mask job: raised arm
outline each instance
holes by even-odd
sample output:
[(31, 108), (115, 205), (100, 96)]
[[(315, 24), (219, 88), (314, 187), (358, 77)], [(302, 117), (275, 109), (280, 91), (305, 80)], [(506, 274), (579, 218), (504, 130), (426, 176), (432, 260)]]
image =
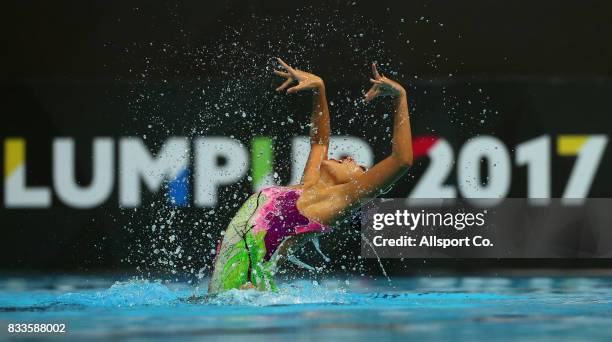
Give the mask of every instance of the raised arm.
[(376, 196), (380, 194), (380, 191), (389, 186), (404, 174), (413, 162), (412, 139), (407, 100), (406, 90), (398, 83), (379, 74), (374, 63), (372, 69), (374, 78), (369, 81), (374, 84), (371, 89), (365, 94), (365, 100), (369, 102), (375, 98), (386, 96), (392, 97), (395, 104), (395, 109), (393, 121), (392, 153), (365, 173), (344, 186), (342, 191), (349, 205), (363, 198)]
[(330, 125), (329, 110), (325, 90), (325, 86), (323, 80), (317, 76), (291, 67), (285, 63), (282, 59), (278, 58), (278, 62), (287, 72), (275, 70), (274, 73), (288, 79), (275, 90), (282, 91), (295, 81), (299, 81), (297, 85), (287, 89), (286, 93), (293, 93), (304, 90), (312, 90), (313, 94), (313, 102), (312, 111), (310, 117), (310, 138), (311, 148), (302, 178), (302, 184), (307, 187), (317, 182), (320, 174), (320, 165), (323, 160), (327, 159), (330, 134)]

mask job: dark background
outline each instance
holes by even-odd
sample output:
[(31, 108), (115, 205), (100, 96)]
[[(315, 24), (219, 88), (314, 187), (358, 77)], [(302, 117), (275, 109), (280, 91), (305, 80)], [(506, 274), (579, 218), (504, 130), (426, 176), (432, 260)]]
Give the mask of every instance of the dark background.
[[(434, 134), (447, 138), (457, 150), (468, 138), (481, 134), (498, 136), (509, 147), (544, 134), (610, 134), (612, 58), (612, 6), (609, 1), (336, 1), (318, 2), (290, 1), (142, 2), (23, 1), (5, 5), (1, 15), (0, 96), (3, 109), (0, 137), (21, 136), (27, 139), (28, 184), (50, 185), (50, 143), (54, 137), (69, 136), (77, 140), (78, 178), (86, 185), (91, 169), (89, 156), (92, 136), (146, 136), (153, 150), (170, 135), (233, 135), (246, 142), (259, 133), (275, 137), (277, 161), (290, 156), (287, 143), (295, 134), (307, 134), (299, 127), (307, 117), (309, 101), (306, 94), (288, 98), (270, 91), (279, 80), (270, 76), (271, 57), (279, 55), (296, 66), (317, 73), (325, 79), (332, 110), (334, 134), (349, 134), (364, 137), (374, 148), (378, 160), (388, 152), (389, 140), (382, 127), (372, 124), (372, 114), (390, 109), (380, 102), (372, 107), (353, 103), (367, 86), (370, 61), (377, 60), (386, 74), (409, 87), (414, 135)], [(206, 273), (210, 263), (209, 252), (237, 205), (231, 195), (238, 192), (243, 200), (250, 190), (246, 179), (223, 190), (220, 206), (212, 214), (197, 208), (180, 209), (168, 235), (154, 235), (146, 229), (154, 220), (171, 214), (157, 194), (147, 194), (143, 203), (155, 206), (136, 211), (118, 210), (116, 191), (106, 205), (89, 211), (67, 208), (55, 198), (53, 209), (0, 209), (0, 270), (114, 271), (139, 269), (144, 272)], [(428, 272), (433, 268), (448, 268), (461, 271), (511, 267), (609, 267), (609, 260), (464, 260), (388, 262), (391, 272)], [(323, 247), (338, 259), (346, 254), (353, 261), (360, 250), (354, 227), (323, 240)], [(612, 193), (610, 151), (608, 147), (589, 196), (609, 198)], [(572, 160), (553, 160), (553, 197), (560, 197), (572, 165)], [(388, 196), (405, 196), (428, 165), (423, 159)], [(514, 167), (510, 197), (525, 197), (525, 171)], [(173, 250), (177, 243), (186, 251), (183, 255), (154, 255), (152, 244)], [(288, 163), (276, 162), (282, 180), (288, 180)], [(279, 126), (289, 112), (297, 117), (295, 125)], [(377, 272), (366, 262), (355, 272)], [(240, 110), (250, 113), (246, 120), (239, 117)], [(169, 234), (178, 236), (177, 242), (168, 242)]]

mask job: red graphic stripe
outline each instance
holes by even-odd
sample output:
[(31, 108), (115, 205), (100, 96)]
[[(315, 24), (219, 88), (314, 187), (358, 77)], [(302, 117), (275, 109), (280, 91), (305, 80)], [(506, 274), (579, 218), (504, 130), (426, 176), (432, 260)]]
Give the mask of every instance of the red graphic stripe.
[(429, 151), (435, 144), (439, 139), (439, 137), (428, 135), (424, 136), (421, 136), (413, 138), (413, 159), (415, 160), (419, 158), (427, 155)]

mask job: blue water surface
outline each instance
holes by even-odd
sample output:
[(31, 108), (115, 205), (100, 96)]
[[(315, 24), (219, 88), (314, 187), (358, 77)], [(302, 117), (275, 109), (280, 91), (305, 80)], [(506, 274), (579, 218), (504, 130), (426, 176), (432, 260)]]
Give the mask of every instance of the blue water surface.
[[(89, 340), (139, 340), (309, 341), (339, 340), (346, 341), (429, 340), (510, 341), (523, 340), (527, 341), (592, 340), (612, 341), (612, 277), (431, 277), (394, 279), (390, 284), (387, 280), (355, 279), (328, 279), (320, 282), (298, 281), (283, 284), (278, 293), (264, 293), (253, 290), (228, 292), (214, 297), (206, 296), (205, 290), (181, 283), (168, 284), (154, 281), (128, 280), (92, 276), (34, 277), (0, 276), (0, 339), (27, 338)], [(66, 334), (8, 334), (8, 323), (48, 323), (66, 323)]]

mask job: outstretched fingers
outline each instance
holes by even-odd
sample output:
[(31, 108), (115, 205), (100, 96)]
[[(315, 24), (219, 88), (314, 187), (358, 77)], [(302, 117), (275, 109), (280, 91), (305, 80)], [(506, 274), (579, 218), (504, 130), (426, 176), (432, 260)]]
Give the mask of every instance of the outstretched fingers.
[(378, 71), (376, 65), (376, 63), (372, 63), (372, 72), (375, 80), (376, 78), (377, 80), (381, 78), (381, 76)]
[(281, 91), (288, 87), (293, 81), (293, 79), (291, 78), (289, 78), (283, 82), (280, 86), (276, 88), (276, 91)]
[(275, 89), (277, 92), (285, 89), (294, 81), (294, 77), (289, 73), (278, 70), (273, 70), (273, 73), (279, 76), (286, 78), (286, 80), (279, 86)]
[(371, 67), (372, 69), (373, 78), (370, 78), (369, 81), (373, 84), (371, 88), (364, 94), (364, 98), (365, 102), (369, 102), (371, 101), (378, 96), (380, 92), (379, 87), (385, 82), (383, 82), (379, 73), (376, 67), (376, 63), (372, 63)]
[(277, 70), (273, 70), (274, 74), (277, 74), (275, 75), (283, 77), (287, 78), (292, 77), (290, 73)]
[(378, 86), (374, 85), (364, 96), (364, 100), (367, 102), (369, 102), (376, 97), (379, 93), (379, 91)]
[(295, 86), (288, 89), (287, 88), (287, 92), (288, 94), (295, 93), (305, 88), (305, 85), (303, 84), (299, 84)]
[(286, 63), (280, 58), (277, 57), (277, 60), (282, 67), (290, 74), (295, 77), (296, 75), (296, 73), (294, 69)]

